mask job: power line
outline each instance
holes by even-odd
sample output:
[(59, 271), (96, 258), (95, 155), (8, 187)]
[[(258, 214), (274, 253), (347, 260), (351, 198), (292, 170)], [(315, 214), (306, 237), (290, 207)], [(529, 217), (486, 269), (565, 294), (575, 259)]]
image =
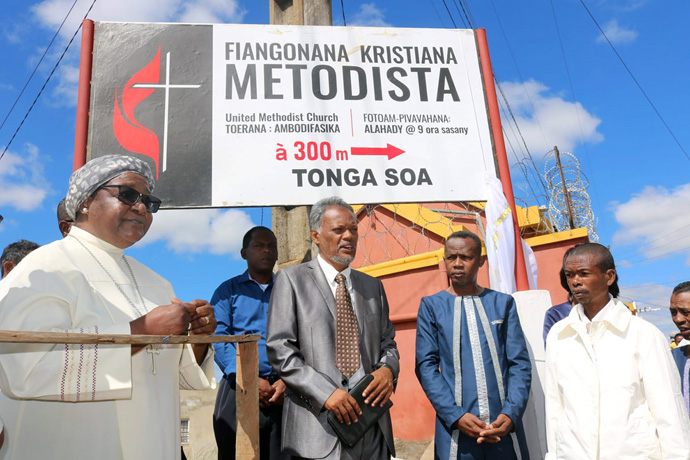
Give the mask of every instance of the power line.
[[(10, 140), (0, 155), (0, 159), (1, 161), (17, 135), (21, 129), (24, 123), (33, 109), (36, 103), (42, 94), (50, 80), (54, 74), (62, 60), (66, 54), (82, 26), (82, 21), (80, 23), (63, 52), (59, 58), (36, 96)], [(97, 0), (93, 0), (93, 1), (83, 18), (85, 20), (95, 4)]]
[[(519, 77), (521, 83), (537, 124), (544, 140), (546, 147), (548, 144), (535, 107), (530, 96), (525, 87), (525, 82), (518, 65), (501, 21), (493, 1), (491, 0), (491, 6), (507, 46), (510, 55)], [(493, 78), (506, 105), (524, 145), (527, 156), (544, 192), (544, 196), (548, 196), (547, 187), (539, 171), (523, 136), (503, 89), (494, 72)]]
[[(619, 294), (618, 298), (632, 302), (641, 303), (645, 304), (652, 307), (658, 308), (661, 310), (667, 310), (669, 306), (662, 306), (657, 304), (656, 302), (662, 299), (652, 299), (651, 302), (644, 298), (640, 298), (638, 297), (634, 298), (627, 296)], [(647, 310), (649, 311), (644, 311), (644, 313), (651, 313), (668, 315), (668, 311), (662, 312), (661, 313)]]
[[(577, 101), (565, 51), (558, 21), (553, 0), (551, 0), (550, 3), (557, 35), (560, 47), (566, 74), (572, 96), (573, 102)], [(579, 105), (575, 103), (573, 104), (578, 124), (581, 144), (585, 152), (585, 156), (589, 170), (594, 176), (594, 172), (591, 163), (589, 153), (585, 140), (580, 115)], [(593, 181), (591, 184), (594, 190), (594, 193), (598, 207), (601, 208), (601, 204), (596, 181)]]
[(520, 81), (524, 90), (525, 95), (534, 115), (534, 119), (535, 119), (540, 132), (545, 143), (544, 145), (547, 149), (550, 148), (550, 144), (547, 140), (542, 126), (538, 117), (536, 108), (529, 93), (526, 88), (524, 78), (523, 78), (519, 67), (506, 33), (494, 4), (493, 0), (491, 0), (490, 3), (494, 12), (496, 19), (505, 41), (508, 50), (518, 75)]
[(0, 125), (0, 130), (2, 129), (30, 82), (37, 71), (40, 65), (57, 37), (59, 33), (72, 11), (78, 0), (75, 0), (66, 15), (62, 22), (58, 28), (50, 42), (46, 48), (31, 74), (5, 117)]
[(680, 280), (669, 281), (663, 282), (647, 283), (636, 285), (626, 285), (621, 287), (621, 289), (627, 289), (645, 287), (653, 286), (666, 285), (671, 285), (681, 283), (679, 282), (683, 282), (679, 279)]
[(632, 258), (627, 262), (634, 263), (641, 262), (645, 262), (653, 260), (674, 254), (684, 252), (690, 250), (690, 244), (678, 248), (663, 252), (652, 256), (648, 256), (642, 255), (641, 258)]
[[(459, 16), (463, 22), (464, 25), (469, 28), (473, 28), (473, 25), (465, 10), (464, 5), (462, 8), (463, 12), (460, 11), (459, 4), (458, 0), (456, 0), (453, 2)], [(464, 12), (464, 20), (463, 18), (463, 14)]]
[(348, 25), (347, 24), (346, 22), (345, 11), (344, 4), (344, 0), (341, 0), (341, 8), (343, 20), (344, 26)]
[(438, 11), (433, 1), (434, 0), (428, 0), (435, 12), (439, 20), (439, 21), (444, 28), (448, 28), (447, 27), (441, 16)]
[[(548, 196), (547, 187), (542, 176), (541, 176), (531, 153), (528, 147), (520, 129), (511, 107), (503, 90), (502, 86), (494, 74), (493, 78), (510, 115), (525, 149), (526, 155), (525, 159), (529, 162), (536, 176), (545, 196)], [(535, 118), (536, 116), (536, 109), (535, 111)]]
[[(622, 254), (631, 254), (635, 252), (640, 250), (643, 245), (649, 245), (655, 242), (665, 239), (671, 235), (685, 229), (690, 227), (690, 224), (684, 226), (672, 231), (652, 240), (645, 242), (639, 246), (634, 248), (621, 251), (616, 255), (619, 256)], [(657, 249), (671, 243), (665, 243), (667, 244), (657, 246), (652, 249)], [(672, 243), (678, 240), (670, 242)], [(684, 235), (681, 239), (685, 237)]]
[[(501, 94), (504, 104), (508, 111), (526, 152), (526, 158), (524, 151), (522, 154), (523, 160), (517, 160), (516, 151), (513, 149), (513, 154), (516, 158), (517, 162), (523, 170), (523, 174), (528, 187), (536, 200), (539, 196), (532, 187), (528, 171), (531, 169), (538, 180), (538, 184), (543, 191), (543, 197), (547, 196), (546, 189), (546, 185), (539, 171), (523, 136), (503, 89), (494, 72), (492, 76), (496, 86)], [(463, 4), (463, 0), (454, 0), (456, 9), (460, 17), (466, 25), (474, 29), (476, 25), (472, 16), (471, 11), (468, 4)], [(456, 28), (457, 28), (455, 21), (445, 0), (443, 0), (448, 15)], [(529, 100), (536, 118), (536, 111), (528, 94), (527, 99)], [(512, 149), (512, 144), (506, 135), (504, 129), (504, 136), (508, 141)], [(498, 15), (494, 6), (494, 12), (502, 28)], [(524, 85), (524, 81), (520, 74), (520, 79)], [(503, 32), (504, 37), (507, 43), (507, 38)], [(512, 58), (517, 68), (514, 57)], [(512, 50), (509, 49), (512, 56)], [(462, 14), (459, 10), (462, 9)], [(518, 67), (518, 74), (520, 73)], [(522, 145), (520, 149), (522, 152)]]
[(609, 39), (584, 2), (584, 0), (579, 0), (597, 27), (628, 73), (654, 111), (685, 156), (690, 162), (690, 156), (686, 151), (663, 117), (646, 93), (640, 84)]
[(468, 4), (467, 4), (466, 0), (456, 0), (460, 5), (469, 23), (473, 29), (476, 29), (476, 24)]
[[(664, 237), (658, 238), (646, 243), (649, 247), (649, 251), (655, 251), (666, 246), (669, 246), (689, 237), (690, 237), (690, 232), (683, 235), (661, 244), (655, 246), (651, 246), (651, 242), (657, 242), (667, 238), (670, 235), (679, 231), (683, 230), (690, 225), (679, 228), (669, 233)], [(635, 249), (639, 250), (642, 245), (640, 247)]]
[(450, 18), (452, 22), (454, 28), (458, 28), (454, 19), (450, 11), (446, 2), (446, 0), (442, 0), (443, 3)]

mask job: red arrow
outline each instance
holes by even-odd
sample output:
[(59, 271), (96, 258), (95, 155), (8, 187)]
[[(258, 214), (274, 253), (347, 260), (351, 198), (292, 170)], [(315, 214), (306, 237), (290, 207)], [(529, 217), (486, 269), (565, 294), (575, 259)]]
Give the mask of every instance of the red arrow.
[(388, 156), (389, 161), (390, 160), (398, 156), (405, 151), (389, 144), (387, 146), (382, 148), (370, 147), (351, 147), (351, 155), (383, 155)]

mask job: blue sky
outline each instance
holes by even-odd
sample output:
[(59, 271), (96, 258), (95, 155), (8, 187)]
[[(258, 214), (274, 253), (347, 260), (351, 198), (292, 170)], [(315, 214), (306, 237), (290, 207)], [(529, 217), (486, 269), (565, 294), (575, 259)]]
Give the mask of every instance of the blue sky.
[[(673, 329), (666, 305), (673, 285), (690, 278), (690, 158), (690, 116), (685, 106), (690, 97), (690, 42), (684, 33), (690, 7), (686, 2), (666, 2), (659, 0), (559, 0), (550, 1), (464, 0), (465, 16), (458, 0), (445, 0), (458, 27), (467, 28), (462, 18), (486, 29), (494, 71), (536, 165), (543, 169), (542, 157), (555, 146), (576, 156), (590, 185), (588, 189), (601, 243), (610, 245), (618, 265), (624, 300), (636, 299), (640, 305), (663, 308), (642, 315), (669, 332)], [(23, 237), (44, 244), (59, 237), (53, 210), (64, 193), (72, 167), (80, 33), (0, 162), (0, 212), (5, 219), (0, 225), (0, 248)], [(242, 234), (254, 224), (270, 225), (270, 208), (159, 212), (146, 239), (127, 251), (169, 279), (182, 299), (209, 298), (219, 283), (245, 268), (238, 251)], [(4, 119), (75, 0), (9, 0), (3, 7), (4, 20), (0, 26), (0, 123)], [(268, 23), (268, 0), (98, 0), (89, 15), (90, 19), (114, 21)], [(441, 28), (454, 28), (443, 0), (343, 1), (347, 25)], [(79, 0), (33, 78), (0, 131), (0, 152), (6, 147), (93, 0)], [(530, 192), (519, 167), (512, 168), (516, 197), (529, 204), (548, 204)], [(526, 155), (511, 121), (504, 119), (509, 158), (513, 164)], [(676, 138), (670, 133), (591, 19), (588, 8)], [(333, 1), (334, 25), (343, 25), (341, 2)]]

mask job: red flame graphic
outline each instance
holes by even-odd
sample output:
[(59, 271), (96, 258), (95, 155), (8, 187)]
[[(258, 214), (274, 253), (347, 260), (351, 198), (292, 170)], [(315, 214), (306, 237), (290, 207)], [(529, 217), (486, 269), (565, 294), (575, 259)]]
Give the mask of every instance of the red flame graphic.
[(156, 167), (156, 179), (158, 179), (159, 171), (159, 140), (157, 135), (137, 121), (134, 115), (134, 111), (138, 104), (155, 92), (155, 88), (131, 88), (136, 83), (147, 83), (151, 84), (160, 82), (160, 54), (161, 48), (159, 44), (158, 54), (147, 65), (134, 75), (125, 85), (121, 98), (122, 112), (118, 100), (118, 91), (116, 86), (114, 107), (113, 126), (115, 137), (123, 148), (129, 151), (147, 156), (153, 159)]

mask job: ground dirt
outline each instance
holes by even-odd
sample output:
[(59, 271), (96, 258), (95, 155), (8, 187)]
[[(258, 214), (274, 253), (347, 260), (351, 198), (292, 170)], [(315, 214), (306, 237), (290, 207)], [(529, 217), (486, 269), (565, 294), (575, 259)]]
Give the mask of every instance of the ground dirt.
[(431, 442), (412, 441), (408, 441), (396, 438), (395, 437), (396, 458), (403, 460), (420, 460), (430, 443)]

